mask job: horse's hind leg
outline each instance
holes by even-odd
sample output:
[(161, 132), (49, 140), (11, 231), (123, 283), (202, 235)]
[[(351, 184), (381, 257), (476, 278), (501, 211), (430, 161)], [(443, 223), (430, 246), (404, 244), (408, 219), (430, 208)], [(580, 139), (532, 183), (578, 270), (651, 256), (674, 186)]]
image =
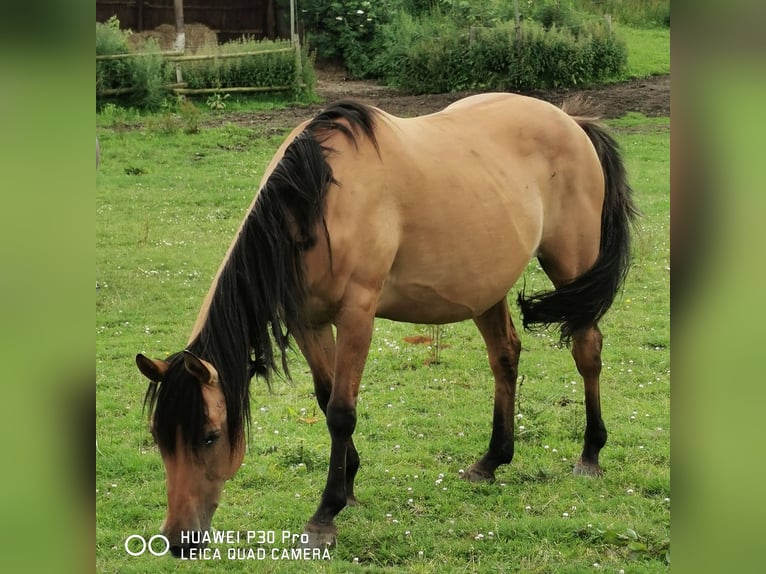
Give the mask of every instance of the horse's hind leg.
[[(585, 394), (586, 426), (582, 454), (574, 469), (575, 474), (598, 476), (603, 474), (598, 461), (599, 453), (607, 439), (607, 432), (601, 416), (600, 397), (600, 386), (602, 335), (596, 323), (572, 330), (572, 354), (578, 371), (583, 378)], [(594, 231), (599, 229), (599, 222), (596, 218), (597, 210), (592, 213), (590, 219), (584, 217), (589, 211), (580, 209), (581, 217), (577, 220), (574, 216), (557, 227), (557, 233), (540, 246), (539, 262), (557, 289), (574, 281), (595, 264), (599, 251), (599, 235)], [(572, 311), (592, 305), (593, 301), (587, 298), (580, 300), (574, 298), (567, 303)], [(567, 212), (578, 213), (575, 205)], [(596, 295), (590, 294), (591, 299)]]
[[(296, 336), (296, 340), (311, 370), (317, 402), (322, 411), (326, 415), (334, 378), (335, 358), (335, 342), (331, 326), (327, 325), (310, 333), (306, 333), (302, 336)], [(360, 458), (351, 437), (348, 443), (346, 458), (346, 488), (347, 504), (351, 506), (358, 503), (354, 493), (354, 480), (360, 465)]]
[(599, 453), (607, 440), (607, 431), (601, 416), (600, 395), (600, 384), (602, 336), (597, 324), (574, 333), (572, 339), (572, 354), (578, 370), (584, 381), (586, 420), (583, 451), (574, 468), (574, 474), (593, 476), (600, 476), (603, 472), (599, 464)]
[(480, 460), (469, 467), (464, 476), (468, 481), (495, 481), (494, 471), (499, 465), (511, 462), (514, 452), (514, 408), (519, 357), (521, 345), (511, 319), (506, 299), (505, 298), (474, 320), (487, 346), (490, 366), (494, 376), (495, 387), (493, 427), (488, 451)]

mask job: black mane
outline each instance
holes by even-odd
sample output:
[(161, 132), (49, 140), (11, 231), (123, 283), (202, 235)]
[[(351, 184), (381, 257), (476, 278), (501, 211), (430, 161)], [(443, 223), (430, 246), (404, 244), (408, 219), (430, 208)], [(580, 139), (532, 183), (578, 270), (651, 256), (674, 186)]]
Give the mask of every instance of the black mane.
[[(260, 191), (253, 208), (249, 213), (220, 275), (209, 308), (207, 318), (199, 333), (189, 345), (188, 350), (213, 365), (217, 370), (226, 402), (230, 439), (235, 442), (250, 421), (249, 382), (254, 374), (263, 376), (269, 385), (274, 370), (289, 377), (286, 355), (289, 345), (289, 334), (304, 327), (303, 306), (306, 295), (302, 253), (317, 244), (317, 224), (322, 223), (329, 251), (330, 242), (325, 220), (325, 199), (330, 183), (336, 183), (327, 157), (335, 151), (324, 144), (333, 132), (340, 132), (356, 146), (358, 132), (370, 139), (377, 149), (375, 134), (376, 110), (365, 105), (343, 100), (327, 108), (308, 123), (304, 130), (288, 145), (282, 158)], [(176, 430), (180, 425), (184, 442), (194, 448), (203, 441), (201, 435), (205, 417), (199, 385), (167, 385), (150, 385), (145, 400), (150, 412), (154, 409), (154, 430), (157, 443), (173, 448)], [(273, 350), (272, 338), (280, 353), (280, 365)], [(174, 357), (174, 365), (183, 370), (183, 362)]]

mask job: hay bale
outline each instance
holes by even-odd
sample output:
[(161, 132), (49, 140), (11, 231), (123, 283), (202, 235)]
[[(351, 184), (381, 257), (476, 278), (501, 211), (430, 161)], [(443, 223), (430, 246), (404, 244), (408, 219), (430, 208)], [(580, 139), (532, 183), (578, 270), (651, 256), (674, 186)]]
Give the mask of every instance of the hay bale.
[[(129, 45), (132, 50), (139, 51), (144, 47), (148, 39), (152, 38), (157, 41), (161, 50), (166, 51), (173, 50), (176, 36), (174, 26), (169, 24), (162, 24), (154, 29), (141, 32), (134, 32), (129, 36), (128, 41)], [(203, 24), (193, 23), (184, 26), (186, 54), (194, 54), (204, 47), (217, 45), (217, 33)]]

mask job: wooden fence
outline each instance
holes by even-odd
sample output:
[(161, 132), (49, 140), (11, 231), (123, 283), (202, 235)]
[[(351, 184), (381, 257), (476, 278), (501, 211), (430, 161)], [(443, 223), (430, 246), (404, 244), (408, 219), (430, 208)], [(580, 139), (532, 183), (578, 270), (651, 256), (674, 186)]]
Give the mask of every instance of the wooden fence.
[[(141, 52), (96, 56), (96, 61), (124, 59), (149, 56), (158, 54), (167, 60), (175, 64), (176, 82), (165, 86), (166, 88), (179, 95), (187, 95), (221, 93), (254, 93), (288, 91), (304, 86), (297, 84), (270, 86), (247, 86), (196, 88), (189, 88), (183, 79), (183, 63), (195, 61), (217, 60), (249, 57), (291, 52), (295, 53), (296, 78), (301, 78), (301, 50), (299, 41), (294, 41), (290, 47), (236, 53), (216, 54), (204, 54), (186, 55), (182, 52), (173, 51), (151, 52)], [(105, 96), (126, 94), (133, 92), (136, 88), (128, 87), (103, 89), (100, 94)]]

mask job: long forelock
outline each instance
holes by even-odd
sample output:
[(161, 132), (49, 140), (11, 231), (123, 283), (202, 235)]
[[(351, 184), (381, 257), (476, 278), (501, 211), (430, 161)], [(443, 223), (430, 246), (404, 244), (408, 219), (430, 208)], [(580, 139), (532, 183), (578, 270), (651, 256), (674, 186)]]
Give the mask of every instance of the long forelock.
[(178, 353), (168, 358), (169, 367), (162, 383), (150, 382), (143, 404), (148, 410), (148, 415), (152, 425), (152, 432), (159, 449), (171, 455), (175, 453), (177, 445), (177, 434), (180, 430), (183, 446), (196, 453), (204, 438), (204, 427), (206, 418), (204, 400), (200, 385), (185, 368), (182, 355)]

